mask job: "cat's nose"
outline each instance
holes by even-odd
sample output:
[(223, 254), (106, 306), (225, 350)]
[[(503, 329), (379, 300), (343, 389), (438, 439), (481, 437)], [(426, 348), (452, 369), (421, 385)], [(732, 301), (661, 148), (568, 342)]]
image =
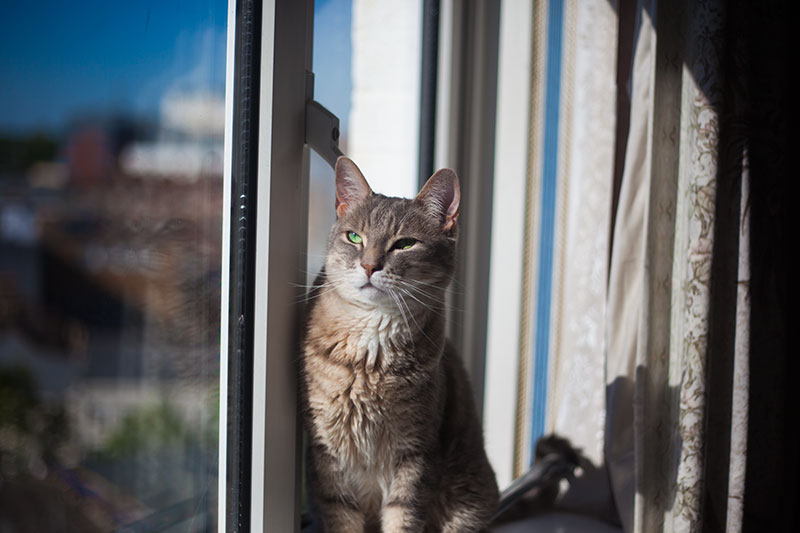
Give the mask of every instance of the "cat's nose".
[(361, 265), (364, 269), (369, 279), (375, 271), (381, 270), (382, 266), (378, 264), (374, 263), (361, 262)]

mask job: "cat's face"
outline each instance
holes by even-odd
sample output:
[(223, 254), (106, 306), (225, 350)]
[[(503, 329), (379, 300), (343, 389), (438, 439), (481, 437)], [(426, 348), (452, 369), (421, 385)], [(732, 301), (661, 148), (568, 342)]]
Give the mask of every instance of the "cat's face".
[(451, 170), (441, 171), (434, 175), (414, 200), (387, 197), (372, 193), (357, 167), (349, 159), (341, 158), (337, 165), (337, 220), (329, 236), (326, 264), (327, 283), (344, 298), (360, 305), (395, 311), (415, 312), (421, 308), (439, 309), (443, 307), (444, 290), (450, 281), (455, 267), (456, 224), (459, 196), (457, 179)]

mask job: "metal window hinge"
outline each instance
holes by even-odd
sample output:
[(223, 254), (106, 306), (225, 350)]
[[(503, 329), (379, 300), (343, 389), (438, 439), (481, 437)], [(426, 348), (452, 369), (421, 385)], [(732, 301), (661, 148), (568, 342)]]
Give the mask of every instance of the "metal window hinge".
[(314, 73), (306, 72), (305, 135), (305, 143), (316, 152), (333, 168), (338, 157), (343, 155), (338, 145), (340, 135), (338, 118), (318, 102), (313, 99), (314, 79)]

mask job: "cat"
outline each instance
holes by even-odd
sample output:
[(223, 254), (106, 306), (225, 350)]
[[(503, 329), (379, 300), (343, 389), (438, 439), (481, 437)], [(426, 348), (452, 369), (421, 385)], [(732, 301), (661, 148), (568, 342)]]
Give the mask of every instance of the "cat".
[(313, 507), (326, 532), (467, 532), (484, 530), (499, 501), (495, 477), (484, 450), (482, 431), (468, 378), (458, 355), (445, 339), (444, 297), (454, 271), (460, 196), (458, 178), (451, 169), (437, 170), (413, 200), (387, 197), (373, 193), (359, 168), (348, 158), (340, 156), (335, 166), (337, 219), (330, 233), (325, 265), (312, 290), (301, 360), (301, 396), (308, 439), (308, 484)]

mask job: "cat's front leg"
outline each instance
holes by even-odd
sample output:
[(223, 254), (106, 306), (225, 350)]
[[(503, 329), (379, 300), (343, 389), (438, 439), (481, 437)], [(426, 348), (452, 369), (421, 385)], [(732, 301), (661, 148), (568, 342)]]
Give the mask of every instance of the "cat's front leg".
[(422, 517), (418, 516), (418, 511), (410, 504), (403, 502), (393, 502), (383, 507), (381, 517), (382, 532), (387, 533), (393, 533), (418, 532), (423, 530), (424, 524)]
[(353, 503), (341, 498), (321, 496), (317, 500), (318, 512), (320, 516), (323, 526), (322, 530), (326, 533), (346, 533), (363, 532), (365, 529), (365, 516)]
[(312, 444), (309, 448), (309, 454), (307, 463), (308, 471), (308, 485), (311, 493), (314, 510), (321, 522), (322, 526), (321, 530), (326, 533), (360, 533), (365, 530), (366, 518), (353, 493), (344, 481), (335, 461), (330, 455), (325, 446)]
[(421, 532), (424, 528), (425, 522), (424, 508), (430, 493), (430, 489), (421, 454), (410, 454), (399, 460), (395, 466), (394, 475), (384, 496), (381, 512), (381, 524), (383, 533)]

